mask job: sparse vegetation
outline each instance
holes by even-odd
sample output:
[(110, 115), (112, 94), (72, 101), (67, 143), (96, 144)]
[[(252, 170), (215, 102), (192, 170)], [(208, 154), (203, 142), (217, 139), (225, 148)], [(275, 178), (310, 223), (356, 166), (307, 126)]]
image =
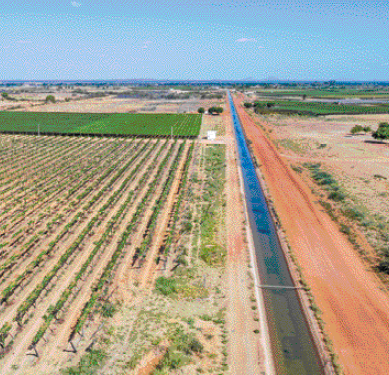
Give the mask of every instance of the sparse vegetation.
[(332, 200), (337, 202), (345, 200), (345, 194), (340, 187), (337, 181), (333, 178), (331, 174), (321, 169), (321, 163), (305, 163), (303, 166), (309, 169), (311, 173), (311, 177), (320, 185), (326, 190), (328, 191), (328, 198)]
[(177, 292), (177, 282), (175, 279), (171, 278), (166, 278), (162, 276), (156, 280), (156, 287), (155, 285), (156, 290), (166, 296), (168, 296), (172, 294)]
[(208, 265), (219, 265), (223, 264), (225, 255), (225, 249), (218, 239), (217, 234), (217, 228), (221, 219), (220, 210), (223, 204), (223, 198), (222, 194), (224, 183), (224, 165), (225, 161), (224, 150), (221, 146), (210, 146), (206, 148), (205, 159), (205, 168), (208, 176), (205, 182), (203, 196), (204, 205), (202, 210), (201, 225), (201, 243), (200, 256)]
[(61, 375), (90, 375), (95, 374), (97, 370), (101, 367), (105, 360), (107, 355), (103, 351), (99, 350), (92, 350), (91, 352), (83, 356), (80, 361), (78, 365), (71, 367), (61, 371)]

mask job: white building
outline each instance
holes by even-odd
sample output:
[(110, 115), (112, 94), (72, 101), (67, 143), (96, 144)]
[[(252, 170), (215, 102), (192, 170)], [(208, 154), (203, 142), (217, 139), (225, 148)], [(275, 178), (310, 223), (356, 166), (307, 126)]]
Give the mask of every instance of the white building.
[(207, 139), (210, 140), (215, 140), (216, 138), (217, 132), (215, 131), (207, 131)]

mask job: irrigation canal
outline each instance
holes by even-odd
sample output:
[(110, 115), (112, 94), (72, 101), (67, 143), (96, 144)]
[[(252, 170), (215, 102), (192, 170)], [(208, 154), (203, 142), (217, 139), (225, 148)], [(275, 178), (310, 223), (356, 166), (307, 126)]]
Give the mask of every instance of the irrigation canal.
[(230, 92), (229, 94), (230, 107), (235, 130), (244, 184), (248, 214), (254, 242), (256, 259), (261, 283), (268, 286), (261, 289), (264, 300), (274, 366), (277, 375), (320, 375), (325, 374), (306, 320), (283, 253), (277, 236), (275, 227), (249, 151), (241, 124), (239, 119)]

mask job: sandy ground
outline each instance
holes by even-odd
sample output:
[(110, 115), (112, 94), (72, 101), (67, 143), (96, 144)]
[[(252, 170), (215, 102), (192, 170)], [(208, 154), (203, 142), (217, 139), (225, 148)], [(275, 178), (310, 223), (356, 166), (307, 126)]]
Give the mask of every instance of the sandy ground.
[(293, 173), (264, 133), (238, 104), (237, 108), (248, 136), (253, 143), (254, 152), (259, 161), (277, 211), (293, 251), (315, 298), (316, 303), (322, 312), (322, 317), (326, 325), (326, 329), (334, 345), (334, 349), (346, 374), (389, 374), (389, 299), (386, 293), (381, 290), (382, 286), (376, 277), (367, 269), (347, 240), (339, 231), (337, 227), (315, 202), (315, 198), (297, 175)]
[[(288, 159), (295, 169), (305, 170), (304, 163), (320, 163), (322, 169), (331, 174), (347, 196), (344, 202), (331, 204), (341, 210), (352, 208), (362, 213), (359, 220), (349, 220), (348, 226), (358, 226), (359, 231), (362, 232), (373, 248), (374, 256), (369, 258), (374, 265), (377, 260), (376, 254), (387, 248), (386, 234), (389, 229), (389, 206), (386, 201), (389, 194), (389, 142), (378, 142), (372, 138), (371, 134), (364, 134), (350, 135), (350, 128), (357, 123), (375, 129), (378, 123), (388, 119), (389, 115), (332, 116), (313, 118), (273, 115), (271, 116), (261, 116), (273, 138), (282, 156)], [(308, 184), (313, 185), (308, 172), (302, 173)], [(312, 186), (318, 196), (323, 194), (316, 187)]]
[[(115, 96), (98, 97), (94, 98), (73, 97), (69, 95), (66, 96), (72, 99), (68, 102), (64, 101), (65, 97), (55, 94), (55, 97), (59, 100), (55, 103), (45, 103), (41, 101), (33, 100), (28, 100), (28, 96), (22, 101), (0, 101), (0, 111), (10, 109), (17, 111), (50, 112), (64, 112), (87, 113), (197, 113), (198, 107), (208, 108), (215, 105), (220, 105), (220, 100), (199, 99), (177, 100), (160, 99), (150, 100), (131, 98), (119, 98)], [(44, 100), (45, 96), (38, 99)]]

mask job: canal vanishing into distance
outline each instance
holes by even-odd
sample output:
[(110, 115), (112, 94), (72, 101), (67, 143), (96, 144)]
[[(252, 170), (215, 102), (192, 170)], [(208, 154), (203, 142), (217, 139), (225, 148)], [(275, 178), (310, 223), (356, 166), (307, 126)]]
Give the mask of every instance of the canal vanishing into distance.
[(277, 375), (317, 375), (325, 374), (322, 366), (305, 317), (301, 307), (298, 295), (294, 287), (286, 261), (277, 236), (275, 227), (250, 154), (245, 138), (242, 126), (239, 119), (230, 93), (228, 93), (231, 111), (235, 132), (244, 184), (249, 221), (253, 237), (260, 281), (263, 285), (276, 286), (271, 288), (262, 288), (272, 352), (273, 360)]

